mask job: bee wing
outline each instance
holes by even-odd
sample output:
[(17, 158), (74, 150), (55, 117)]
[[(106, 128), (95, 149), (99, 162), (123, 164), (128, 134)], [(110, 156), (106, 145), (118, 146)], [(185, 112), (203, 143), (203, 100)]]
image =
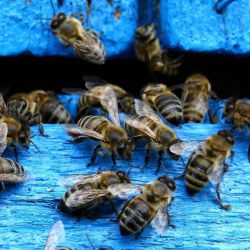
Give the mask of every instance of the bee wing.
[(66, 124), (65, 126), (65, 130), (70, 134), (68, 135), (77, 136), (82, 136), (89, 137), (103, 141), (104, 141), (104, 136), (90, 129), (79, 127), (78, 125), (74, 124)]
[(0, 156), (3, 153), (7, 145), (7, 139), (8, 127), (6, 123), (1, 123), (0, 126)]
[(133, 115), (128, 115), (123, 113), (120, 117), (122, 118), (122, 119), (127, 125), (139, 130), (141, 132), (146, 135), (150, 138), (156, 141), (157, 141), (157, 139), (156, 134), (147, 126), (148, 125), (144, 123), (138, 118), (140, 117), (131, 116)]
[(126, 199), (130, 197), (128, 196), (134, 195), (132, 196), (137, 195), (141, 193), (143, 189), (143, 186), (139, 185), (136, 185), (128, 183), (123, 183), (119, 184), (116, 184), (110, 185), (107, 189), (112, 195), (121, 199)]
[(62, 91), (68, 94), (75, 94), (84, 95), (88, 93), (88, 91), (80, 88), (63, 88)]
[(194, 141), (196, 140), (192, 141), (179, 141), (169, 147), (170, 152), (171, 152), (177, 155), (182, 155), (184, 151), (185, 152), (189, 153), (198, 150), (203, 145), (203, 141), (198, 140)]
[(104, 64), (105, 62), (105, 51), (103, 45), (96, 35), (90, 32), (83, 31), (81, 34), (81, 39), (75, 41), (72, 45), (77, 55), (84, 60), (97, 64)]
[(64, 187), (69, 188), (78, 183), (83, 183), (81, 184), (88, 183), (93, 183), (97, 181), (100, 177), (100, 174), (75, 174), (70, 176), (64, 177), (58, 181), (59, 185)]
[(136, 112), (139, 116), (147, 116), (154, 120), (158, 122), (161, 122), (161, 119), (160, 118), (152, 108), (144, 102), (138, 99), (136, 99), (134, 100), (135, 104), (135, 108)]
[(103, 94), (101, 96), (101, 105), (109, 112), (110, 118), (115, 124), (120, 126), (120, 123), (118, 111), (118, 104), (116, 95), (112, 88), (109, 86), (105, 86), (103, 90)]
[(191, 82), (179, 84), (169, 87), (170, 90), (183, 89), (187, 89), (193, 87), (199, 86), (202, 82), (200, 81), (195, 81), (193, 82), (189, 83)]
[(169, 221), (167, 209), (168, 209), (166, 204), (165, 206), (160, 207), (157, 212), (151, 223), (151, 225), (156, 233), (159, 235), (161, 235), (165, 232), (169, 225)]
[(0, 93), (0, 116), (3, 115), (8, 115), (8, 109), (3, 97), (2, 93)]
[(224, 165), (225, 159), (223, 158), (219, 158), (207, 171), (207, 175), (210, 182), (215, 186), (220, 183), (224, 174)]
[(85, 87), (89, 90), (93, 88), (98, 86), (102, 86), (107, 84), (107, 81), (104, 80), (96, 76), (90, 75), (87, 75), (83, 76), (83, 78), (85, 82)]
[(64, 230), (64, 226), (62, 222), (63, 221), (57, 221), (53, 226), (48, 236), (45, 246), (44, 250), (57, 250), (57, 246), (59, 242), (63, 242), (64, 240), (65, 234)]
[(99, 199), (108, 195), (110, 195), (110, 192), (106, 190), (96, 189), (88, 190), (88, 191), (80, 189), (71, 194), (67, 199), (66, 204), (69, 207), (77, 207), (80, 205), (85, 205), (90, 202), (93, 202)]
[(5, 182), (16, 183), (20, 183), (24, 181), (26, 176), (23, 172), (23, 174), (11, 173), (1, 173), (0, 176), (0, 182), (3, 182), (1, 181)]

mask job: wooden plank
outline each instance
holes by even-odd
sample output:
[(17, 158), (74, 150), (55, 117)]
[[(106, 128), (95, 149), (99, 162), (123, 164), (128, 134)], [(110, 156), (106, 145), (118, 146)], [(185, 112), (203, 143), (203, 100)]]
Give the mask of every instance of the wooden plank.
[[(99, 166), (104, 170), (111, 168), (111, 162), (108, 157), (98, 158), (94, 167), (86, 168), (86, 164), (89, 160), (90, 150), (95, 143), (89, 141), (76, 145), (67, 142), (70, 138), (64, 130), (62, 125), (45, 125), (45, 130), (50, 138), (40, 137), (37, 126), (32, 127), (32, 132), (36, 135), (33, 139), (35, 144), (40, 148), (38, 152), (32, 144), (28, 150), (18, 148), (20, 162), (31, 176), (30, 180), (20, 185), (6, 187), (5, 191), (0, 194), (1, 211), (0, 216), (0, 249), (17, 249), (34, 250), (43, 248), (50, 228), (58, 220), (62, 220), (65, 225), (66, 235), (64, 246), (73, 247), (77, 249), (92, 249), (86, 237), (88, 235), (96, 249), (103, 247), (110, 249), (186, 249), (190, 248), (203, 249), (248, 249), (250, 240), (250, 197), (249, 193), (250, 165), (247, 158), (247, 149), (249, 142), (249, 135), (236, 132), (235, 158), (227, 160), (230, 166), (229, 172), (225, 174), (221, 187), (223, 202), (232, 204), (232, 210), (228, 212), (219, 209), (215, 196), (214, 190), (209, 186), (195, 197), (188, 196), (185, 189), (183, 180), (177, 180), (177, 189), (174, 195), (175, 199), (170, 208), (172, 223), (176, 225), (176, 229), (169, 228), (164, 236), (158, 237), (149, 225), (140, 238), (136, 240), (132, 237), (125, 238), (120, 236), (118, 223), (114, 221), (116, 217), (109, 207), (104, 206), (99, 209), (98, 219), (94, 220), (82, 218), (79, 222), (75, 217), (62, 213), (58, 207), (58, 201), (66, 190), (58, 183), (66, 176), (79, 173), (96, 173)], [(206, 124), (186, 124), (176, 129), (177, 133), (182, 140), (192, 140), (203, 139), (223, 128), (230, 128), (223, 123), (218, 125)], [(156, 167), (156, 160), (154, 156), (149, 167), (143, 172), (138, 168), (134, 168), (131, 173), (132, 180), (136, 183), (146, 183), (155, 179), (164, 173), (160, 172), (156, 177), (154, 172)], [(181, 161), (176, 162), (165, 157), (165, 163), (169, 176), (173, 177), (179, 175), (183, 169)], [(133, 165), (142, 166), (144, 158), (143, 144), (139, 144), (139, 149), (133, 154)], [(117, 170), (127, 170), (130, 166), (126, 162), (118, 160)], [(7, 150), (3, 156), (13, 158), (12, 152)], [(71, 108), (75, 105), (76, 97), (71, 104)], [(188, 156), (184, 156), (186, 162)], [(122, 206), (119, 202), (116, 206)]]

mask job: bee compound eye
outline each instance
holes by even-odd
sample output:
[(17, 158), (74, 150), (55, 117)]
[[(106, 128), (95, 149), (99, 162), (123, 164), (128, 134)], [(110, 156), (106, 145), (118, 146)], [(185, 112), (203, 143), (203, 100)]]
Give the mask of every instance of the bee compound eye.
[(66, 15), (63, 13), (59, 13), (58, 15), (58, 19), (62, 21), (66, 19)]
[(59, 22), (55, 20), (53, 22), (52, 20), (51, 27), (53, 29), (57, 29), (59, 26)]

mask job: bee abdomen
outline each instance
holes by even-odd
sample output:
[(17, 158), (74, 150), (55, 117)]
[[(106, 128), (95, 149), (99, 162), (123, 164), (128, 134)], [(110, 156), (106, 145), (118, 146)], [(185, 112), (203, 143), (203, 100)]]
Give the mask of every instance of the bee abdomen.
[(194, 194), (197, 193), (207, 185), (208, 181), (207, 173), (207, 169), (211, 166), (211, 162), (205, 158), (201, 155), (196, 155), (189, 163), (187, 167), (187, 171), (185, 177), (185, 181), (187, 190), (190, 194)]
[(122, 235), (127, 235), (136, 233), (140, 231), (144, 228), (145, 228), (148, 223), (152, 218), (154, 214), (154, 210), (143, 200), (140, 198), (135, 198), (126, 206), (124, 208), (120, 216), (119, 222), (120, 224), (120, 231)]
[(0, 158), (0, 173), (6, 173), (4, 174), (13, 173), (20, 174), (24, 174), (24, 170), (22, 166), (19, 163), (9, 159)]
[(173, 94), (162, 94), (155, 99), (155, 106), (159, 113), (167, 120), (171, 123), (177, 125), (181, 122), (182, 122), (183, 112), (182, 108), (181, 103), (178, 97)]
[(187, 122), (193, 122), (198, 123), (202, 122), (205, 116), (205, 114), (200, 110), (195, 107), (192, 107), (187, 104), (184, 107), (183, 115), (184, 117), (184, 121)]
[(109, 122), (106, 118), (102, 117), (94, 116), (85, 116), (78, 121), (78, 125), (81, 127), (90, 129), (100, 133), (104, 128), (105, 127), (109, 124)]
[(68, 123), (72, 121), (72, 117), (71, 116), (68, 112), (58, 101), (54, 100), (49, 100), (43, 105), (41, 109), (41, 113), (43, 114), (43, 122), (48, 123)]

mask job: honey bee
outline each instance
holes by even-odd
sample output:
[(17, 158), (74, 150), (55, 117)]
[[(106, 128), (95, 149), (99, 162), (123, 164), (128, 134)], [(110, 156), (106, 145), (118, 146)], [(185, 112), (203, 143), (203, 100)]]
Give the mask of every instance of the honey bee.
[(72, 248), (58, 248), (58, 243), (60, 243), (64, 241), (65, 233), (64, 229), (64, 225), (63, 225), (62, 221), (57, 221), (53, 226), (48, 236), (45, 246), (44, 250), (75, 250)]
[[(211, 93), (211, 86), (209, 80), (204, 76), (200, 74), (196, 74), (189, 76), (186, 80), (186, 85), (190, 84), (191, 86), (187, 88), (184, 89), (182, 96), (183, 109), (183, 113), (184, 121), (187, 122), (194, 122), (199, 123), (203, 121), (208, 110), (209, 106), (209, 101)], [(192, 84), (195, 82), (199, 82), (201, 84)]]
[(19, 93), (12, 95), (8, 100), (7, 104), (8, 110), (12, 117), (17, 118), (22, 122), (28, 124), (30, 124), (32, 120), (36, 119), (39, 125), (39, 129), (41, 134), (44, 135), (44, 130), (42, 124), (42, 118), (39, 112), (39, 109), (38, 105), (32, 98), (29, 94), (23, 93)]
[(166, 176), (162, 176), (155, 181), (146, 185), (141, 194), (131, 199), (123, 208), (118, 218), (120, 226), (120, 233), (125, 236), (133, 234), (137, 234), (137, 238), (141, 234), (147, 225), (151, 223), (154, 228), (158, 234), (162, 234), (166, 228), (166, 227), (170, 225), (170, 218), (168, 212), (168, 206), (172, 200), (172, 195), (176, 188), (175, 182)]
[(93, 116), (88, 116), (84, 117), (79, 120), (77, 125), (69, 124), (65, 127), (68, 132), (68, 134), (81, 140), (89, 138), (96, 139), (102, 142), (96, 146), (93, 152), (90, 162), (87, 166), (92, 165), (95, 161), (97, 154), (98, 150), (101, 148), (110, 152), (111, 153), (111, 157), (113, 164), (113, 168), (116, 164), (115, 155), (117, 154), (126, 160), (130, 160), (131, 155), (135, 148), (135, 142), (129, 138), (125, 130), (120, 126), (120, 122), (118, 112), (118, 106), (116, 96), (114, 92), (110, 87), (106, 86), (103, 91), (103, 93), (100, 100), (101, 104), (109, 113), (110, 118), (112, 122), (110, 122), (107, 118), (103, 117)]
[[(31, 92), (30, 91), (29, 95), (34, 102), (38, 105), (39, 109), (39, 115), (41, 116), (42, 122), (47, 123), (69, 123), (73, 120), (71, 116), (68, 112), (63, 106), (56, 98), (54, 93), (50, 91), (36, 90)], [(41, 122), (38, 120), (33, 118), (32, 123), (36, 123)]]
[(26, 176), (23, 168), (18, 162), (0, 157), (0, 182), (2, 186), (3, 190), (4, 188), (4, 183), (20, 183), (24, 181)]
[(89, 212), (98, 206), (106, 201), (110, 203), (112, 207), (116, 213), (115, 207), (112, 201), (113, 198), (116, 197), (122, 198), (127, 195), (126, 192), (132, 190), (128, 176), (125, 172), (120, 171), (116, 172), (110, 171), (105, 172), (100, 172), (97, 174), (73, 176), (65, 180), (67, 185), (73, 181), (77, 181), (64, 195), (62, 200), (63, 206), (67, 212), (74, 212), (81, 211), (82, 215)]
[(7, 141), (8, 127), (6, 123), (0, 123), (0, 155), (2, 155), (2, 154), (5, 150), (7, 145)]
[(175, 75), (178, 73), (178, 69), (181, 65), (181, 61), (179, 58), (175, 59), (172, 59), (167, 51), (162, 51), (159, 40), (156, 36), (154, 29), (155, 27), (153, 23), (145, 26), (138, 27), (136, 31), (135, 48), (136, 55), (139, 60), (145, 62), (150, 70), (150, 71), (154, 72), (158, 72), (162, 74), (169, 75)]
[(105, 60), (105, 51), (104, 46), (97, 36), (95, 32), (91, 30), (84, 30), (82, 26), (80, 21), (74, 17), (67, 16), (63, 13), (58, 13), (52, 18), (50, 26), (54, 33), (61, 42), (67, 46), (72, 46), (76, 54), (82, 59), (92, 63), (99, 64), (104, 64)]
[(156, 36), (154, 29), (155, 27), (153, 23), (150, 24), (145, 26), (142, 26), (138, 27), (136, 31), (135, 48), (136, 55), (139, 60), (145, 62), (151, 61), (151, 60), (154, 56), (159, 57), (161, 57), (161, 49), (159, 40)]
[(250, 102), (249, 102), (245, 100), (239, 100), (232, 98), (230, 98), (226, 103), (224, 107), (223, 118), (225, 118), (229, 120), (233, 123), (233, 130), (237, 129), (238, 128), (242, 130), (245, 127), (250, 128)]
[(106, 87), (110, 87), (115, 93), (118, 104), (121, 111), (127, 113), (131, 114), (135, 114), (134, 105), (134, 97), (129, 93), (125, 90), (117, 85), (111, 84), (100, 78), (95, 76), (84, 76), (86, 90), (82, 89), (74, 89), (67, 88), (63, 89), (64, 92), (72, 94), (79, 94), (81, 95), (80, 99), (78, 103), (78, 111), (77, 118), (79, 119), (83, 116), (87, 114), (90, 108), (97, 107), (101, 107), (103, 112), (104, 112), (103, 108), (101, 104), (100, 99), (103, 94), (103, 92)]
[(1, 123), (2, 123), (6, 124), (8, 128), (7, 131), (7, 144), (9, 144), (14, 151), (15, 157), (16, 157), (16, 161), (18, 161), (17, 153), (15, 145), (15, 143), (17, 143), (21, 146), (29, 149), (29, 145), (31, 141), (31, 133), (30, 128), (27, 123), (22, 122), (18, 119), (11, 116), (5, 103), (2, 94), (0, 94), (0, 115)]
[(146, 147), (145, 164), (145, 168), (149, 164), (150, 158), (150, 150), (153, 149), (157, 151), (159, 155), (158, 158), (158, 165), (156, 173), (159, 171), (161, 166), (164, 167), (163, 162), (163, 153), (165, 152), (172, 158), (177, 160), (180, 156), (179, 154), (177, 155), (174, 150), (171, 150), (172, 146), (179, 143), (181, 141), (177, 137), (175, 131), (163, 123), (160, 118), (148, 105), (141, 101), (135, 98), (135, 108), (138, 116), (132, 116), (122, 115), (122, 119), (123, 119), (125, 123), (125, 127), (129, 135), (138, 138), (142, 137), (150, 140)]
[(141, 91), (141, 96), (143, 101), (145, 102), (153, 108), (159, 113), (169, 122), (174, 125), (179, 125), (183, 120), (183, 112), (182, 105), (180, 100), (171, 90), (171, 88), (168, 88), (166, 85), (158, 83), (154, 84), (155, 83), (153, 83), (146, 85)]
[(182, 176), (186, 175), (185, 176), (186, 187), (188, 192), (193, 195), (201, 191), (208, 183), (210, 181), (216, 188), (217, 199), (221, 209), (228, 210), (232, 207), (229, 205), (223, 205), (222, 202), (219, 191), (220, 183), (224, 174), (228, 170), (228, 166), (225, 161), (232, 153), (232, 148), (235, 142), (234, 135), (226, 130), (222, 130), (217, 133), (206, 139), (200, 149), (194, 152), (190, 157), (185, 170)]

